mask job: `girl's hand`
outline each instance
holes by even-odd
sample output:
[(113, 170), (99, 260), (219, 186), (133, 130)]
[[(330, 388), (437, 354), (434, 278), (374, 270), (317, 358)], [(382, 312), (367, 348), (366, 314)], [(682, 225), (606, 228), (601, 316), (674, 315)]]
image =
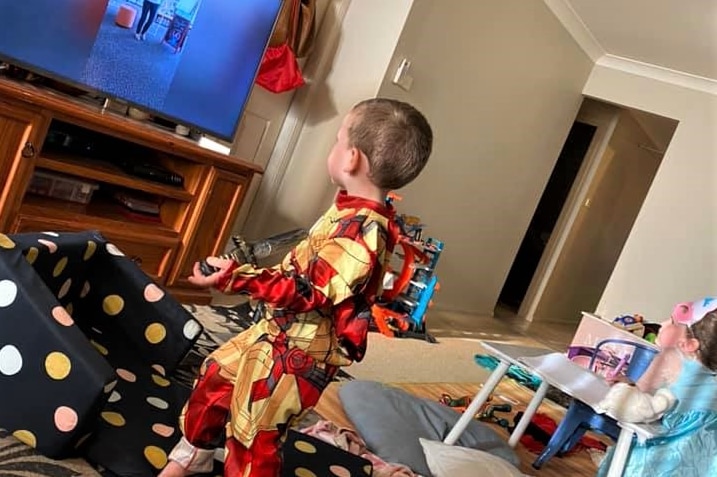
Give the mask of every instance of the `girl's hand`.
[(207, 288), (215, 286), (226, 271), (234, 262), (230, 259), (223, 259), (215, 257), (208, 257), (206, 260), (210, 266), (218, 268), (219, 270), (207, 276), (201, 272), (198, 262), (194, 264), (192, 276), (188, 277), (188, 281), (193, 284), (200, 287)]
[(631, 380), (626, 376), (620, 373), (615, 376), (611, 376), (609, 375), (605, 377), (606, 382), (611, 386), (615, 384), (620, 383), (633, 384)]

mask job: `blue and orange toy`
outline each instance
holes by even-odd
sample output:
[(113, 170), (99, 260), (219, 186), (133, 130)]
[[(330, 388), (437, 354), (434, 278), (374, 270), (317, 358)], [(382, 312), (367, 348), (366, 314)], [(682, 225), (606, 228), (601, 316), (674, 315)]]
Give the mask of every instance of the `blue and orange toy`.
[[(426, 331), (426, 314), (435, 293), (440, 287), (435, 269), (444, 245), (442, 241), (432, 238), (422, 239), (423, 225), (416, 216), (400, 215), (397, 220), (401, 233), (398, 244), (400, 251), (395, 251), (395, 256), (403, 261), (399, 268), (388, 270), (385, 291), (379, 301), (372, 308), (374, 325), (382, 334), (392, 337), (421, 337), (432, 342), (436, 342)], [(393, 193), (386, 199), (389, 201), (400, 200), (400, 197)]]

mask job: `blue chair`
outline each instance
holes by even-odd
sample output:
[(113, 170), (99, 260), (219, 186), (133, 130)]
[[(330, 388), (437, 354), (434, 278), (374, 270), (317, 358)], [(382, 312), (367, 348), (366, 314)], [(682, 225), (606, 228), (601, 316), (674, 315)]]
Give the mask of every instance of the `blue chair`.
[[(556, 454), (562, 455), (570, 451), (580, 440), (588, 429), (589, 430), (601, 433), (616, 441), (620, 432), (620, 428), (615, 420), (603, 414), (598, 414), (588, 405), (574, 398), (570, 404), (565, 416), (558, 426), (545, 448), (532, 465), (536, 469), (540, 469), (544, 463)], [(637, 381), (647, 369), (658, 350), (648, 344), (619, 339), (604, 339), (597, 344), (589, 364), (589, 369), (593, 370), (598, 357), (605, 356), (600, 349), (607, 344), (619, 344), (632, 347), (633, 351), (627, 360), (617, 358), (616, 363), (619, 367), (624, 363), (626, 367), (625, 373), (628, 379), (633, 382)]]

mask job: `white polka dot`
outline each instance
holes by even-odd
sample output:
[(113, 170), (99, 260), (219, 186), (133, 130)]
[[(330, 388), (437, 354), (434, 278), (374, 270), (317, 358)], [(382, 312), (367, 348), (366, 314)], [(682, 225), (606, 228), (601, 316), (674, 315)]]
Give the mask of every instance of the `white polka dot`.
[(198, 336), (201, 331), (201, 327), (198, 322), (192, 320), (188, 320), (185, 324), (183, 328), (183, 334), (187, 339), (192, 340)]
[(103, 389), (105, 393), (108, 393), (114, 389), (117, 384), (117, 381), (115, 380), (111, 382), (104, 386), (104, 389)]
[(124, 256), (124, 253), (120, 250), (113, 244), (109, 242), (106, 246), (106, 249), (109, 254), (116, 256)]
[(53, 237), (59, 237), (59, 234), (55, 232), (47, 231), (43, 232), (42, 233), (42, 234), (47, 235)]
[(168, 409), (169, 405), (167, 402), (159, 398), (150, 396), (146, 399), (149, 404), (159, 409)]
[(17, 295), (17, 285), (13, 281), (9, 280), (0, 280), (0, 307), (5, 307), (9, 306), (14, 302)]
[(18, 349), (12, 345), (7, 345), (0, 349), (0, 373), (9, 376), (17, 374), (22, 368), (23, 362), (22, 357)]
[(109, 396), (108, 401), (108, 402), (113, 403), (121, 400), (121, 396), (117, 391), (113, 391), (111, 395)]

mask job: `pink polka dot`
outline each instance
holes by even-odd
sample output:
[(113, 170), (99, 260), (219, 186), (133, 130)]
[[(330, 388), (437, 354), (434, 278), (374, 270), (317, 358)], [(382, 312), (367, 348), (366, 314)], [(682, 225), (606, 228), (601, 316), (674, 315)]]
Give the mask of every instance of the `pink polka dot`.
[(158, 364), (154, 364), (156, 365), (152, 365), (152, 369), (153, 369), (158, 372), (161, 376), (165, 376), (165, 371), (164, 367)]
[(62, 432), (69, 432), (73, 430), (76, 426), (78, 421), (78, 417), (76, 412), (72, 409), (68, 407), (64, 406), (59, 406), (56, 410), (54, 414), (54, 418), (55, 424), (58, 430)]
[(135, 374), (127, 370), (121, 368), (117, 368), (116, 371), (117, 375), (124, 380), (128, 382), (135, 382), (137, 379)]
[(64, 326), (71, 326), (75, 323), (72, 318), (63, 306), (57, 306), (52, 309), (52, 315), (55, 320), (59, 323)]
[(150, 284), (145, 287), (144, 292), (144, 297), (147, 302), (156, 302), (160, 300), (164, 297), (164, 291), (160, 289), (156, 284)]
[(160, 436), (165, 437), (169, 437), (175, 432), (175, 428), (164, 424), (157, 423), (152, 426), (152, 431), (159, 435)]
[(50, 253), (54, 253), (57, 249), (57, 245), (53, 242), (49, 241), (50, 240), (39, 239), (38, 242), (43, 245), (44, 245), (49, 249)]
[(329, 469), (332, 474), (338, 477), (351, 477), (351, 472), (347, 469), (341, 466), (337, 465), (332, 465)]

